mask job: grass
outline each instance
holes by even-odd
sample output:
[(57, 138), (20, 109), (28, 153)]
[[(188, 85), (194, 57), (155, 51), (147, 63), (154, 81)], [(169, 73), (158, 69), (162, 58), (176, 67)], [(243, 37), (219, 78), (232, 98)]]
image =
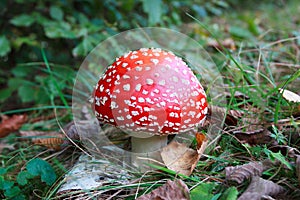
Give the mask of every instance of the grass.
[[(213, 183), (213, 196), (216, 200), (219, 194), (223, 194), (231, 185), (226, 182), (223, 171), (226, 166), (231, 166), (241, 165), (253, 161), (261, 161), (273, 156), (269, 149), (272, 145), (267, 141), (251, 146), (243, 143), (233, 134), (231, 130), (249, 131), (254, 124), (258, 122), (270, 129), (271, 135), (279, 144), (299, 150), (299, 140), (297, 136), (299, 132), (299, 121), (297, 117), (290, 126), (281, 126), (279, 122), (284, 119), (290, 118), (298, 107), (282, 98), (278, 91), (279, 88), (286, 88), (299, 92), (299, 68), (284, 68), (285, 63), (288, 66), (299, 65), (299, 38), (293, 37), (296, 22), (290, 23), (289, 19), (297, 15), (300, 7), (292, 0), (288, 7), (280, 10), (277, 14), (273, 16), (274, 6), (264, 6), (255, 12), (251, 11), (233, 14), (229, 14), (222, 19), (225, 23), (219, 19), (210, 19), (208, 28), (204, 31), (202, 24), (196, 23), (196, 30), (190, 34), (197, 34), (198, 40), (207, 40), (207, 37), (219, 40), (220, 44), (224, 38), (233, 37), (237, 48), (236, 52), (210, 50), (209, 53), (221, 71), (226, 85), (225, 91), (228, 91), (226, 109), (243, 111), (249, 118), (237, 120), (237, 125), (233, 127), (229, 126), (223, 131), (215, 147), (206, 152), (197, 165), (192, 175), (188, 177), (177, 174), (173, 171), (162, 167), (158, 171), (147, 174), (131, 174), (133, 182), (126, 185), (107, 185), (99, 188), (95, 191), (89, 191), (86, 196), (100, 194), (110, 196), (116, 194), (128, 199), (133, 199), (138, 196), (147, 193), (163, 184), (169, 179), (182, 179), (192, 190), (203, 184)], [(15, 150), (4, 149), (0, 157), (2, 168), (7, 170), (0, 175), (4, 175), (1, 184), (10, 183), (19, 188), (24, 196), (46, 199), (55, 199), (55, 194), (63, 181), (63, 176), (72, 166), (81, 152), (74, 148), (69, 148), (61, 152), (54, 152), (39, 146), (32, 145), (30, 141), (19, 140), (18, 135), (12, 134), (3, 140), (15, 146)], [(56, 92), (46, 89), (51, 100), (51, 105), (36, 106), (3, 112), (3, 114), (11, 114), (27, 112), (31, 115), (44, 115), (45, 111), (49, 113), (61, 110), (66, 113), (57, 117), (64, 122), (70, 121), (69, 100), (57, 81), (60, 74), (53, 72), (43, 51), (44, 65)], [(263, 173), (263, 178), (278, 182), (290, 192), (288, 198), (295, 199), (300, 196), (296, 174), (294, 165), (288, 170), (284, 162), (293, 163), (294, 158), (282, 152), (284, 159), (278, 167), (272, 167)], [(17, 180), (18, 174), (25, 170), (27, 162), (38, 157), (45, 159), (53, 168), (58, 178), (53, 185), (48, 185), (41, 181), (39, 177), (34, 177), (28, 185), (22, 186)], [(41, 129), (44, 123), (50, 129), (58, 129), (55, 120), (46, 120), (37, 125), (28, 124), (24, 125), (23, 129), (31, 130), (32, 128)], [(249, 182), (244, 182), (240, 185), (235, 185), (240, 195), (247, 187)], [(229, 31), (224, 31), (226, 25), (233, 27), (241, 26), (242, 28)], [(11, 186), (9, 192), (15, 192)], [(260, 138), (254, 138), (259, 143)], [(243, 95), (234, 95), (238, 92)], [(250, 34), (245, 35), (243, 31)], [(66, 86), (70, 89), (73, 86)]]

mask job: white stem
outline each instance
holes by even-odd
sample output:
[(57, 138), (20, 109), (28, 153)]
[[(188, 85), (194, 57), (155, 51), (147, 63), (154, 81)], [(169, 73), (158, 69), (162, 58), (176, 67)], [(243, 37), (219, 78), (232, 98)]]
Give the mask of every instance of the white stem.
[[(145, 171), (150, 168), (143, 164), (151, 163), (151, 160), (155, 160), (162, 163), (162, 159), (160, 154), (160, 150), (167, 145), (167, 136), (153, 136), (151, 137), (145, 138), (131, 137), (132, 152), (131, 161), (133, 165), (137, 167), (142, 171)], [(140, 159), (141, 157), (145, 159)], [(149, 158), (148, 160), (146, 159)], [(156, 164), (158, 163), (153, 163)]]

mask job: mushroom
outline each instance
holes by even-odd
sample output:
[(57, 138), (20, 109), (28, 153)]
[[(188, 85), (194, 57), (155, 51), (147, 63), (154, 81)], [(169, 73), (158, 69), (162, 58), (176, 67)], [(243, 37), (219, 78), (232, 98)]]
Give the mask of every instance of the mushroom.
[[(101, 76), (95, 88), (93, 98), (93, 104), (95, 115), (99, 121), (111, 124), (131, 134), (131, 144), (133, 152), (149, 154), (152, 159), (160, 160), (160, 155), (150, 153), (156, 151), (167, 145), (167, 136), (170, 134), (175, 134), (187, 132), (202, 124), (205, 119), (207, 112), (207, 104), (205, 91), (191, 70), (183, 60), (169, 51), (162, 50), (158, 48), (142, 48), (135, 51), (131, 51), (120, 57), (110, 66), (106, 70)], [(134, 156), (131, 161), (135, 165), (141, 165)]]

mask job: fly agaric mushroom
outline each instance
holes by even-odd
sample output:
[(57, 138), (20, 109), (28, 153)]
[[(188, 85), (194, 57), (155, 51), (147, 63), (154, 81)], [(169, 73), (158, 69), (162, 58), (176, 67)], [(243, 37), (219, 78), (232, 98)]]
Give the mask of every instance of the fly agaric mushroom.
[(99, 121), (108, 123), (118, 127), (127, 132), (130, 132), (132, 137), (131, 144), (133, 152), (145, 153), (156, 151), (167, 145), (167, 135), (181, 133), (189, 131), (202, 124), (207, 113), (207, 108), (206, 95), (203, 88), (191, 70), (183, 60), (175, 55), (171, 52), (162, 50), (158, 48), (142, 48), (138, 50), (130, 52), (116, 59), (114, 63), (106, 69), (97, 84), (94, 92), (93, 101), (94, 111), (96, 116)]

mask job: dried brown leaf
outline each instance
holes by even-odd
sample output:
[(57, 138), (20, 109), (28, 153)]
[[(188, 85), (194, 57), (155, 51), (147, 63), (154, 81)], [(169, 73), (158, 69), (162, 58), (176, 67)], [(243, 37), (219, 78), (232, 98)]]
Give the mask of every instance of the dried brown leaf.
[(236, 50), (236, 46), (234, 40), (231, 38), (227, 38), (222, 41), (221, 40), (221, 44), (217, 41), (214, 39), (211, 40), (206, 44), (210, 47), (212, 47), (216, 49), (223, 50), (223, 48), (226, 48), (232, 50)]
[(188, 200), (190, 199), (189, 194), (189, 190), (187, 186), (182, 180), (178, 180), (174, 181), (168, 180), (164, 185), (157, 188), (151, 192), (145, 195), (139, 197), (137, 200)]
[(230, 166), (225, 168), (226, 178), (229, 181), (234, 181), (238, 183), (239, 184), (240, 184), (245, 181), (243, 180), (249, 179), (253, 176), (257, 175), (259, 176), (261, 175), (263, 171), (263, 167), (262, 163), (258, 162), (251, 162), (246, 164), (238, 166)]
[(264, 128), (262, 124), (262, 118), (261, 109), (251, 105), (249, 105), (244, 107), (245, 111), (243, 116), (237, 125), (239, 127), (241, 127), (241, 131), (246, 132), (252, 132), (263, 129)]
[(208, 142), (209, 141), (205, 140), (202, 143), (201, 147), (197, 151), (193, 149), (189, 148), (184, 144), (179, 143), (174, 141), (175, 142), (172, 142), (167, 146), (162, 149), (161, 154), (162, 159), (167, 168), (172, 170), (178, 173), (183, 174), (188, 176), (192, 173), (205, 149)]
[(195, 135), (196, 140), (197, 144), (197, 150), (200, 149), (204, 141), (205, 143), (206, 139), (206, 138), (205, 134), (197, 132)]
[(266, 180), (257, 176), (253, 176), (252, 180), (245, 192), (237, 199), (240, 200), (260, 200), (264, 198), (262, 197), (269, 196), (273, 196), (273, 197), (285, 191), (284, 188), (273, 182), (272, 181)]
[(27, 115), (13, 115), (12, 117), (2, 116), (2, 122), (0, 124), (0, 138), (6, 137), (8, 135), (13, 132), (17, 131), (27, 120)]
[(251, 162), (243, 165), (235, 166), (230, 166), (225, 168), (226, 180), (229, 181), (234, 181), (240, 184), (246, 180), (247, 179), (249, 179), (254, 176), (260, 176), (262, 173), (264, 171), (271, 167), (274, 164), (269, 160), (265, 160), (262, 162)]
[[(217, 116), (226, 116), (225, 121), (225, 122), (227, 125), (231, 125), (233, 126), (237, 125), (237, 123), (238, 119), (242, 118), (244, 113), (242, 111), (238, 110), (227, 110), (227, 109), (223, 107), (213, 106), (209, 106), (209, 115), (212, 116), (212, 115)], [(210, 123), (214, 124), (219, 122), (213, 121), (216, 119), (209, 119)], [(220, 118), (223, 119), (223, 117)], [(220, 121), (219, 123), (221, 123)]]
[(55, 113), (50, 113), (52, 114), (39, 116), (38, 117), (30, 118), (28, 121), (28, 123), (35, 123), (37, 122), (50, 120), (56, 117)]
[[(68, 138), (74, 141), (79, 141), (80, 139), (80, 137), (78, 131), (74, 122), (73, 121), (69, 123), (63, 127), (63, 131), (64, 131), (63, 133), (67, 135)], [(68, 140), (65, 140), (64, 143), (65, 146), (70, 144), (72, 143)]]
[(50, 149), (59, 150), (61, 149), (63, 144), (66, 139), (65, 136), (58, 132), (50, 131), (52, 132), (46, 131), (20, 131), (21, 136), (30, 138), (31, 140), (34, 144), (44, 146)]
[(238, 130), (233, 132), (234, 135), (243, 143), (247, 143), (250, 145), (265, 144), (269, 143), (273, 143), (273, 140), (271, 136), (271, 132), (269, 130), (262, 128), (264, 129), (258, 129), (254, 131), (248, 131), (246, 132)]

